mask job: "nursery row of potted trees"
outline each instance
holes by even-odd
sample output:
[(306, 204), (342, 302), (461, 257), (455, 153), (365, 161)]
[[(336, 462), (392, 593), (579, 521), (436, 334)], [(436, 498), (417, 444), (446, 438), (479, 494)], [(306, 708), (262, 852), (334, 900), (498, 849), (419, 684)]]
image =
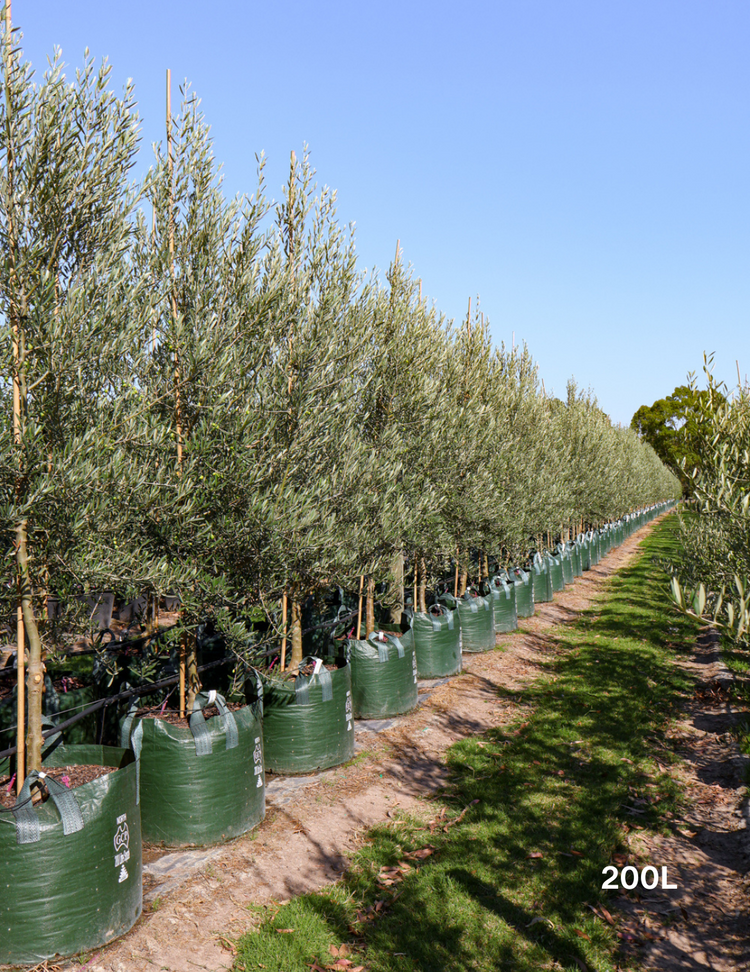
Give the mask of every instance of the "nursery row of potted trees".
[[(570, 384), (565, 402), (545, 395), (528, 350), (492, 347), (488, 323), (476, 306), (458, 328), (427, 304), (398, 250), (383, 282), (358, 270), (352, 236), (335, 221), (335, 194), (315, 188), (309, 160), (292, 158), (284, 199), (275, 206), (264, 195), (262, 158), (255, 195), (226, 201), (200, 106), (187, 88), (145, 178), (131, 182), (140, 140), (132, 88), (117, 97), (108, 88), (108, 69), (88, 59), (72, 81), (57, 54), (36, 84), (5, 5), (0, 116), (0, 377), (0, 528), (8, 569), (1, 592), (4, 620), (17, 650), (18, 745), (15, 760), (16, 809), (0, 815), (6, 850), (18, 837), (0, 940), (7, 961), (33, 961), (97, 944), (129, 927), (140, 912), (140, 821), (152, 828), (138, 795), (153, 784), (198, 800), (180, 758), (149, 780), (144, 751), (165, 744), (178, 728), (186, 760), (210, 750), (236, 775), (238, 753), (261, 746), (259, 691), (238, 709), (202, 692), (195, 648), (198, 627), (209, 622), (241, 662), (250, 661), (254, 617), (272, 619), (284, 668), (304, 665), (302, 605), (336, 584), (362, 592), (365, 638), (373, 635), (376, 593), (398, 625), (405, 609), (404, 558), (411, 563), (415, 619), (451, 560), (455, 565), (454, 598), (463, 597), (474, 565), (488, 581), (487, 550), (510, 564), (525, 555), (530, 537), (559, 533), (563, 541), (629, 511), (678, 496), (679, 483), (629, 430), (613, 427), (594, 401)], [(180, 595), (175, 639), (179, 680), (173, 721), (137, 718), (123, 727), (122, 748), (114, 755), (99, 746), (77, 755), (102, 769), (74, 798), (53, 768), (74, 766), (77, 756), (63, 745), (44, 757), (43, 714), (45, 660), (70, 647), (82, 598), (102, 590), (124, 601), (142, 595), (152, 609), (164, 595)], [(247, 827), (262, 810), (262, 763), (257, 758), (240, 779), (250, 808), (221, 823), (226, 837)], [(336, 697), (340, 665), (310, 674), (299, 691)], [(22, 901), (56, 873), (48, 920), (40, 924), (38, 900), (27, 919)], [(65, 911), (79, 908), (77, 893), (97, 906), (77, 925)], [(196, 806), (189, 833), (217, 811), (215, 802)], [(296, 745), (290, 728), (280, 748), (291, 761)]]

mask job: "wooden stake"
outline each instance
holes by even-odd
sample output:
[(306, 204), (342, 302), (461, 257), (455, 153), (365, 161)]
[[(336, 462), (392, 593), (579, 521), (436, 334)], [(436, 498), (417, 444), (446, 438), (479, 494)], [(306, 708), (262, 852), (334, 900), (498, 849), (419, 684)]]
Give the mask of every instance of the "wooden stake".
[(179, 713), (181, 718), (185, 717), (186, 678), (186, 635), (183, 635), (180, 646), (179, 667)]
[(458, 597), (459, 566), (459, 548), (457, 544), (456, 553), (456, 566), (455, 570), (454, 591), (454, 597)]
[(468, 302), (467, 325), (467, 335), (470, 343), (471, 341), (472, 334), (471, 321), (471, 296)]
[(287, 619), (288, 596), (286, 590), (284, 590), (282, 598), (282, 607), (283, 629), (283, 633), (281, 651), (280, 669), (283, 673), (286, 663), (287, 639), (288, 630)]
[(359, 598), (358, 609), (357, 626), (355, 638), (359, 640), (361, 636), (362, 609), (363, 607), (363, 595), (364, 575), (360, 575)]
[(415, 613), (420, 609), (418, 605), (418, 577), (419, 577), (417, 560), (415, 555), (414, 564), (413, 596), (413, 609)]
[[(166, 117), (169, 183), (169, 214), (168, 227), (171, 282), (171, 297), (173, 328), (176, 328), (177, 313), (176, 290), (175, 252), (174, 237), (175, 233), (174, 216), (174, 175), (171, 114), (171, 70), (167, 68), (166, 81)], [(181, 476), (183, 456), (183, 418), (182, 413), (180, 365), (175, 339), (175, 350), (173, 354), (174, 368), (175, 412), (176, 428), (178, 476)]]
[(740, 371), (739, 363), (738, 359), (736, 359), (736, 363), (738, 378), (738, 386), (742, 386), (741, 376)]

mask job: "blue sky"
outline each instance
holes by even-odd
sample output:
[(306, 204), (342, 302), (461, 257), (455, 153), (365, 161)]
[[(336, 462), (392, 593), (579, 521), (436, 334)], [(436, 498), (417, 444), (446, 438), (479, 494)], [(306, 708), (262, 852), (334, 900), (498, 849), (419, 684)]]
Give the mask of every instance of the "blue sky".
[(398, 240), (428, 296), (450, 317), (465, 316), (468, 299), (479, 297), (496, 342), (527, 341), (547, 388), (562, 396), (568, 377), (593, 390), (613, 420), (627, 424), (637, 407), (669, 393), (691, 370), (701, 371), (703, 351), (716, 352), (716, 374), (736, 382), (735, 359), (750, 374), (750, 58), (750, 4), (745, 0), (499, 0), (493, 3), (393, 2), (298, 2), (134, 0), (126, 4), (73, 0), (13, 0), (14, 23), (23, 29), (25, 53), (40, 70), (56, 44), (73, 67), (81, 62), (84, 48), (111, 61), (116, 88), (132, 76), (140, 106), (145, 147), (163, 137), (166, 67), (172, 68), (174, 104), (179, 80), (187, 77), (202, 100), (229, 193), (255, 189), (255, 153), (266, 152), (269, 192), (280, 198), (290, 152), (308, 143), (319, 181), (338, 190), (340, 219), (355, 222), (362, 267), (387, 267)]

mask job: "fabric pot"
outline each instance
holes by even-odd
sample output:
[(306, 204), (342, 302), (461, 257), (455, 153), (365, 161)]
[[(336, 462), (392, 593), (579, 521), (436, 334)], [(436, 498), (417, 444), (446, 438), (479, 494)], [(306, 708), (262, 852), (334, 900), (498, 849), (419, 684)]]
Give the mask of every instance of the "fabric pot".
[(581, 567), (582, 571), (586, 571), (591, 568), (590, 545), (586, 534), (581, 533), (577, 538), (576, 543), (580, 553)]
[(599, 536), (598, 531), (588, 531), (587, 538), (589, 545), (589, 554), (590, 564), (592, 567), (598, 565), (601, 557), (599, 542)]
[(517, 617), (530, 617), (535, 613), (534, 590), (533, 575), (521, 568), (516, 567), (506, 573), (506, 579), (512, 580), (514, 585)]
[(561, 562), (564, 585), (572, 584), (574, 579), (574, 570), (571, 549), (569, 545), (565, 543), (558, 544), (558, 558)]
[(351, 673), (354, 719), (371, 719), (386, 718), (411, 711), (416, 707), (418, 692), (418, 675), (413, 633), (411, 629), (402, 635), (383, 631), (373, 632), (367, 640), (349, 639), (347, 646)]
[(444, 595), (441, 599), (450, 608), (458, 610), (459, 621), (461, 634), (461, 648), (463, 652), (472, 653), (486, 652), (495, 648), (495, 634), (492, 601), (468, 590), (464, 595), (457, 599), (450, 594)]
[(515, 584), (499, 573), (489, 581), (490, 591), (489, 595), (492, 599), (494, 622), (494, 629), (496, 633), (504, 633), (515, 631), (518, 627), (516, 604), (516, 591)]
[(535, 604), (553, 600), (553, 590), (548, 561), (542, 559), (541, 555), (537, 552), (534, 556), (532, 565), (533, 593)]
[(553, 555), (548, 552), (546, 557), (548, 565), (548, 569), (553, 591), (555, 593), (563, 590), (565, 586), (562, 563), (561, 558)]
[(412, 626), (418, 673), (419, 678), (430, 679), (453, 675), (460, 671), (462, 666), (460, 639), (460, 624), (454, 613), (441, 603), (430, 606), (427, 612), (418, 612), (413, 615)]
[[(37, 964), (57, 956), (68, 956), (100, 947), (127, 932), (136, 922), (142, 911), (142, 854), (140, 810), (137, 799), (137, 772), (133, 754), (127, 750), (92, 745), (88, 746), (59, 746), (45, 761), (45, 766), (83, 764), (115, 766), (117, 771), (71, 790), (50, 779), (48, 786), (51, 798), (34, 808), (28, 805), (15, 814), (0, 813), (0, 866), (5, 889), (0, 898), (0, 964)], [(18, 803), (25, 802), (25, 787)], [(27, 785), (38, 776), (30, 774)]]
[[(138, 718), (131, 712), (121, 725), (121, 739), (130, 741), (139, 765), (143, 835), (148, 841), (172, 846), (203, 845), (221, 842), (244, 834), (262, 821), (265, 815), (265, 786), (263, 765), (262, 705), (258, 680), (256, 701), (234, 712), (227, 710), (223, 697), (214, 691), (198, 694), (187, 728), (173, 725), (162, 719)], [(208, 720), (204, 718), (203, 709), (215, 703), (221, 714)]]
[[(291, 775), (311, 773), (347, 762), (354, 757), (354, 736), (351, 667), (345, 659), (337, 659), (337, 669), (331, 672), (323, 667), (317, 674), (286, 681), (264, 677), (264, 712), (263, 729), (266, 769)], [(303, 665), (320, 660), (309, 657), (303, 660)]]

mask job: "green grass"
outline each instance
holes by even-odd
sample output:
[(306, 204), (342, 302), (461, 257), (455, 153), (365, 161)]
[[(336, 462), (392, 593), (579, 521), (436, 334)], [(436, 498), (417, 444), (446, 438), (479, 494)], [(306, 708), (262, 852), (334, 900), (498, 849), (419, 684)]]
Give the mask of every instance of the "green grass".
[[(602, 870), (622, 847), (627, 827), (663, 829), (678, 810), (679, 794), (670, 778), (657, 767), (675, 759), (664, 738), (670, 719), (692, 686), (672, 662), (675, 655), (689, 652), (695, 633), (694, 623), (673, 613), (668, 601), (666, 582), (653, 560), (671, 555), (677, 534), (668, 519), (644, 542), (642, 557), (613, 580), (607, 593), (577, 624), (564, 630), (548, 674), (517, 698), (520, 714), (515, 726), (458, 742), (448, 753), (453, 783), (434, 805), (433, 823), (405, 818), (374, 829), (344, 879), (320, 893), (306, 895), (267, 911), (259, 929), (240, 938), (235, 970), (307, 971), (316, 961), (323, 969), (338, 961), (329, 948), (348, 944), (347, 959), (371, 972), (386, 970), (514, 970), (563, 969), (614, 970), (618, 962), (616, 932), (586, 906), (607, 903), (611, 892), (601, 892)], [(462, 820), (447, 829), (443, 827), (468, 807)]]

